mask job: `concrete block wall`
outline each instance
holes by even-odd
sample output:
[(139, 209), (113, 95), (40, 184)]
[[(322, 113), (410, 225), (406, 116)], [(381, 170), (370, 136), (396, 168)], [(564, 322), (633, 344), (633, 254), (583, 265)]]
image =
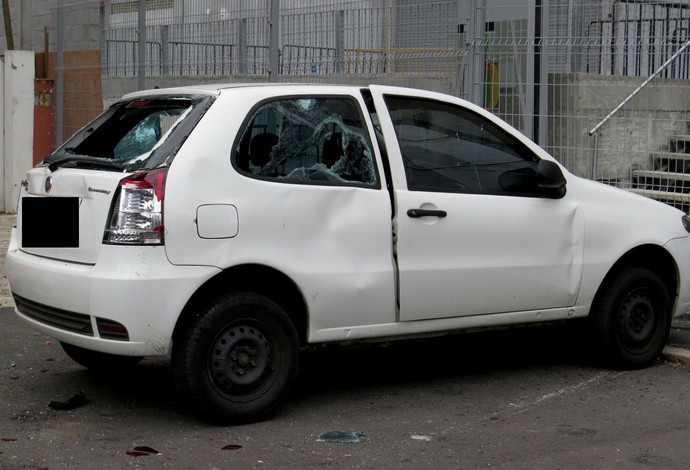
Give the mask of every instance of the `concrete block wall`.
[[(648, 168), (651, 163), (651, 153), (667, 148), (670, 136), (675, 133), (685, 133), (690, 107), (690, 97), (687, 80), (656, 79), (629, 102), (601, 128), (599, 135), (599, 162), (597, 170), (597, 178), (616, 180), (624, 186), (630, 182), (630, 173), (633, 168)], [(572, 172), (580, 176), (591, 177), (594, 146), (594, 137), (587, 134), (646, 79), (639, 77), (606, 76), (580, 73), (565, 73), (549, 75), (549, 133), (547, 149)]]
[[(49, 52), (55, 52), (57, 48), (57, 24), (58, 0), (10, 0), (9, 3), (15, 50), (32, 50), (36, 52), (45, 52), (45, 31), (48, 27)], [(65, 50), (85, 50), (98, 49), (100, 41), (100, 2), (96, 0), (80, 0), (82, 1), (63, 2), (64, 22), (63, 29)], [(7, 50), (7, 40), (4, 27), (0, 27), (0, 54)]]
[(54, 8), (51, 9), (51, 0), (33, 0), (29, 2), (22, 2), (22, 12), (21, 19), (24, 25), (22, 29), (30, 34), (30, 43), (26, 44), (24, 39), (19, 46), (24, 50), (44, 51), (45, 33), (45, 28), (49, 28), (49, 47), (55, 50), (56, 35), (54, 31)]

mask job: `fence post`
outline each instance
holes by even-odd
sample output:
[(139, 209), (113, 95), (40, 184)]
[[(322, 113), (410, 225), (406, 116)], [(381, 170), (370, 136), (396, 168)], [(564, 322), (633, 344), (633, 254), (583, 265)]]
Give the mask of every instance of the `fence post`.
[(279, 30), (280, 8), (280, 0), (271, 0), (270, 25), (270, 51), (269, 82), (278, 82), (279, 56)]
[(344, 71), (345, 60), (344, 39), (344, 17), (345, 13), (342, 9), (336, 12), (335, 23), (335, 44), (336, 48), (335, 67), (336, 73), (343, 73)]
[(56, 87), (55, 92), (56, 101), (55, 120), (55, 148), (59, 147), (63, 142), (64, 126), (64, 32), (65, 25), (64, 16), (64, 0), (58, 0), (56, 26), (56, 54), (55, 83)]
[(32, 37), (33, 29), (32, 25), (34, 14), (34, 2), (25, 2), (20, 3), (20, 50), (33, 50), (33, 44)]
[(238, 55), (239, 75), (246, 75), (247, 73), (248, 54), (247, 41), (247, 18), (242, 18), (239, 23), (238, 40)]
[(484, 81), (484, 63), (485, 59), (484, 46), (485, 12), (485, 4), (484, 0), (473, 0), (471, 7), (471, 20), (468, 26), (468, 36), (472, 42), (470, 47), (471, 57), (469, 64), (471, 69), (467, 72), (471, 78), (471, 85), (468, 89), (468, 100), (480, 106), (483, 106), (483, 98), (482, 94)]
[(145, 82), (146, 78), (146, 0), (138, 0), (138, 46), (137, 89), (142, 91), (146, 86)]
[(14, 50), (14, 41), (12, 28), (12, 24), (10, 10), (9, 0), (2, 0), (2, 6), (4, 21), (4, 29), (6, 37), (6, 44), (7, 42), (6, 50)]
[[(101, 74), (104, 76), (108, 75), (107, 64), (108, 66), (108, 53), (106, 49), (106, 29), (105, 6), (102, 2), (99, 8), (99, 15), (100, 31), (99, 44), (101, 60)], [(46, 43), (45, 52), (46, 60), (48, 55), (48, 48)], [(47, 78), (48, 67), (44, 67)], [(47, 29), (46, 34), (47, 36)]]
[(170, 73), (170, 65), (169, 42), (169, 25), (162, 25), (161, 28), (161, 74), (164, 76), (168, 76)]
[(595, 181), (597, 180), (598, 154), (599, 146), (599, 135), (598, 130), (594, 135), (594, 150), (593, 154), (592, 173), (592, 180)]

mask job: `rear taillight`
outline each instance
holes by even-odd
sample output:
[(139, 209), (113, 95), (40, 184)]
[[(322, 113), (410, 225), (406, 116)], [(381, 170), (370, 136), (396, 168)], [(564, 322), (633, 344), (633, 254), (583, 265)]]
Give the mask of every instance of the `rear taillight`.
[(163, 207), (165, 183), (168, 167), (164, 168), (135, 174), (121, 180), (119, 186), (119, 193), (112, 207), (108, 225), (105, 230), (104, 243), (113, 244), (144, 245), (162, 245), (164, 241), (163, 218)]

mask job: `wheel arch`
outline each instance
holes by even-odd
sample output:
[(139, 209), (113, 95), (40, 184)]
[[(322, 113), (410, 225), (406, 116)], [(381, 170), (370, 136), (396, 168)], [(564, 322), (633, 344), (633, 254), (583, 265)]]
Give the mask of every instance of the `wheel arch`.
[(276, 269), (264, 265), (252, 264), (230, 267), (210, 279), (199, 288), (190, 298), (177, 321), (173, 334), (173, 340), (188, 321), (192, 320), (199, 305), (208, 299), (223, 294), (234, 292), (252, 292), (263, 295), (280, 305), (288, 314), (296, 328), (301, 345), (306, 345), (308, 331), (307, 306), (300, 290), (291, 278)]
[(678, 292), (679, 272), (678, 267), (672, 255), (665, 249), (659, 245), (647, 244), (633, 248), (620, 257), (617, 262), (613, 265), (604, 278), (598, 289), (594, 300), (596, 301), (610, 281), (613, 278), (624, 269), (635, 267), (647, 269), (659, 276), (668, 293), (671, 307), (674, 305)]

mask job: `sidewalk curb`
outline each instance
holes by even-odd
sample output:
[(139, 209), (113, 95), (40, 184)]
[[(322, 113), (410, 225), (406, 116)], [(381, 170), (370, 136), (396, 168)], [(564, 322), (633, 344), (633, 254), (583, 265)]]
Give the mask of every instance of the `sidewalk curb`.
[(690, 350), (685, 349), (676, 347), (665, 347), (662, 353), (665, 359), (684, 364), (690, 364)]

